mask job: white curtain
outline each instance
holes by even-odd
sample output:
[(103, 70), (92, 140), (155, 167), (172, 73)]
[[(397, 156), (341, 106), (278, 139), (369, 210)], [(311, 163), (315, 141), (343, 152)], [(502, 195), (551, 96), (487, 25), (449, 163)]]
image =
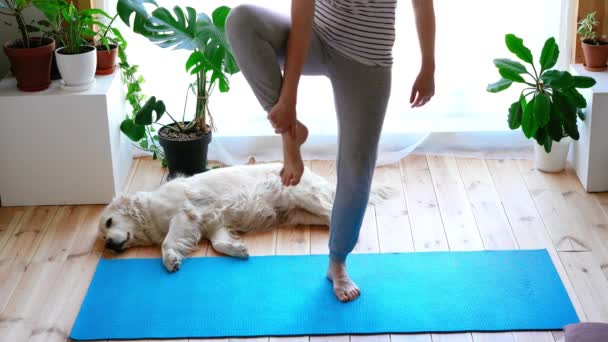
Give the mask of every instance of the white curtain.
[[(393, 88), (380, 146), (379, 163), (396, 161), (414, 150), (435, 153), (457, 153), (466, 155), (491, 156), (498, 150), (517, 156), (525, 155), (531, 145), (519, 131), (509, 132), (506, 122), (507, 107), (519, 94), (512, 89), (498, 95), (485, 92), (486, 85), (500, 78), (492, 63), (493, 58), (504, 57), (514, 58), (504, 45), (504, 34), (513, 33), (522, 37), (537, 59), (544, 42), (550, 36), (556, 37), (561, 48), (560, 67), (566, 67), (570, 58), (570, 33), (574, 5), (572, 0), (434, 0), (437, 20), (436, 61), (436, 96), (426, 107), (413, 110), (408, 103), (411, 86), (419, 68), (420, 56), (411, 3), (406, 0), (399, 0), (397, 16), (397, 39), (394, 49)], [(230, 164), (243, 163), (252, 155), (259, 160), (281, 160), (279, 139), (273, 132), (262, 109), (242, 76), (238, 74), (231, 78), (231, 90), (228, 94), (213, 93), (210, 106), (217, 129), (210, 147), (210, 158)], [(145, 93), (163, 99), (173, 115), (182, 114), (187, 84), (193, 80), (185, 71), (184, 64), (189, 52), (162, 49), (123, 27), (129, 41), (128, 54), (132, 62), (141, 65), (140, 70), (146, 79)], [(298, 107), (298, 118), (310, 127), (311, 137), (302, 150), (306, 159), (335, 159), (337, 126), (329, 81), (323, 77), (304, 77), (301, 82)], [(289, 14), (290, 0), (156, 0), (162, 7), (189, 6), (208, 13), (220, 5), (235, 6), (241, 3), (252, 3)], [(105, 0), (106, 8), (113, 13), (116, 0)], [(185, 113), (191, 113), (194, 104), (191, 100)]]

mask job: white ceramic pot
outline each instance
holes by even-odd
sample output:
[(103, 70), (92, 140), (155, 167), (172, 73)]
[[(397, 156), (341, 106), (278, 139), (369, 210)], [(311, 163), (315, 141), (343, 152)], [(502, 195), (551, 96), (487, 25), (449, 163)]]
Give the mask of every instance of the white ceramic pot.
[(546, 154), (544, 147), (536, 143), (534, 152), (535, 162), (535, 167), (539, 170), (545, 172), (560, 172), (564, 170), (566, 166), (567, 157), (572, 140), (570, 137), (566, 137), (557, 142), (553, 141), (551, 152)]
[(63, 80), (63, 88), (67, 90), (82, 91), (88, 89), (95, 81), (95, 75), (97, 64), (97, 52), (95, 47), (87, 46), (88, 51), (80, 54), (70, 55), (61, 53), (66, 48), (57, 49), (55, 53), (59, 70)]

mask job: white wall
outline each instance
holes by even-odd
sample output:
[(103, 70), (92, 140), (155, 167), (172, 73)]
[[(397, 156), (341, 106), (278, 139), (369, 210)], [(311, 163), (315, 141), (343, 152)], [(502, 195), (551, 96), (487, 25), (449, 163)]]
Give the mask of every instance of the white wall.
[[(5, 16), (0, 16), (0, 44), (3, 46), (5, 42), (18, 38), (19, 38), (19, 32), (14, 18)], [(1, 49), (0, 56), (0, 80), (7, 74), (9, 68), (9, 64), (8, 59), (4, 53), (3, 49)], [(35, 18), (40, 18), (41, 14), (37, 10), (32, 8), (27, 10), (25, 14), (26, 23)], [(12, 23), (13, 26), (7, 26), (4, 22), (6, 21)]]

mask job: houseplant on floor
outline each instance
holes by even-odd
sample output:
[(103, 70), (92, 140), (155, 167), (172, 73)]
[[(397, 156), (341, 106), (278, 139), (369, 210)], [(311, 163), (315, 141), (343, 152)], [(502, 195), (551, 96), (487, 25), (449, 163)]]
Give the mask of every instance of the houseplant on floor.
[[(131, 26), (130, 17), (134, 16), (132, 28), (134, 32), (142, 35), (163, 48), (183, 49), (192, 51), (185, 65), (188, 72), (195, 77), (195, 81), (188, 86), (187, 94), (191, 92), (195, 96), (196, 106), (193, 120), (185, 121), (185, 109), (180, 121), (168, 113), (163, 101), (153, 96), (133, 116), (124, 120), (121, 126), (123, 133), (147, 147), (149, 143), (155, 143), (155, 137), (146, 137), (146, 128), (158, 123), (165, 113), (173, 122), (168, 125), (162, 125), (158, 132), (158, 142), (162, 146), (169, 170), (169, 178), (174, 177), (177, 173), (190, 175), (206, 171), (208, 145), (211, 140), (213, 126), (209, 110), (209, 96), (217, 85), (221, 93), (229, 90), (228, 76), (239, 71), (226, 37), (223, 25), (231, 9), (223, 5), (214, 10), (211, 18), (204, 13), (197, 13), (195, 9), (175, 7), (172, 12), (165, 8), (159, 7), (154, 0), (119, 0), (117, 6), (118, 15), (127, 25)], [(144, 6), (145, 2), (156, 7), (150, 14)]]
[[(21, 38), (4, 43), (4, 52), (8, 57), (13, 68), (14, 73), (17, 80), (17, 86), (20, 90), (27, 91), (39, 91), (47, 89), (51, 82), (50, 76), (52, 55), (55, 49), (55, 41), (47, 37), (30, 37), (30, 27), (26, 23), (22, 12), (32, 5), (32, 0), (0, 0), (0, 17), (12, 17), (17, 23)], [(6, 23), (12, 24), (8, 20)]]
[(584, 66), (587, 71), (603, 71), (607, 69), (608, 51), (608, 42), (598, 39), (598, 35), (594, 28), (599, 24), (596, 18), (596, 12), (591, 12), (586, 17), (579, 21), (578, 33), (581, 37), (581, 44), (585, 60)]
[(530, 71), (520, 62), (508, 59), (495, 59), (494, 63), (502, 77), (498, 82), (488, 85), (487, 91), (495, 93), (508, 89), (513, 83), (519, 83), (526, 86), (520, 93), (517, 100), (509, 107), (508, 124), (511, 129), (517, 129), (521, 127), (525, 137), (536, 139), (535, 150), (535, 164), (539, 170), (549, 172), (558, 172), (564, 170), (571, 139), (578, 140), (579, 136), (577, 124), (577, 119), (585, 120), (583, 110), (587, 105), (585, 98), (578, 92), (577, 88), (591, 88), (596, 82), (592, 77), (574, 76), (566, 71), (562, 71), (551, 69), (556, 65), (559, 54), (559, 49), (554, 38), (549, 38), (545, 43), (540, 56), (540, 69), (536, 68), (531, 51), (524, 45), (523, 40), (512, 34), (506, 34), (505, 41), (508, 49), (522, 61), (530, 65), (532, 70)]

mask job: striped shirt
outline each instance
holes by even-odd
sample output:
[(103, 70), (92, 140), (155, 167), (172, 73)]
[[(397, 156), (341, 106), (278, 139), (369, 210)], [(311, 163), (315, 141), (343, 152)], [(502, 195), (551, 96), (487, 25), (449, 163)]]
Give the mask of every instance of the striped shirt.
[(347, 57), (369, 66), (390, 66), (392, 62), (392, 50), (395, 39), (395, 14), (397, 0), (316, 0), (313, 27), (323, 41)]

